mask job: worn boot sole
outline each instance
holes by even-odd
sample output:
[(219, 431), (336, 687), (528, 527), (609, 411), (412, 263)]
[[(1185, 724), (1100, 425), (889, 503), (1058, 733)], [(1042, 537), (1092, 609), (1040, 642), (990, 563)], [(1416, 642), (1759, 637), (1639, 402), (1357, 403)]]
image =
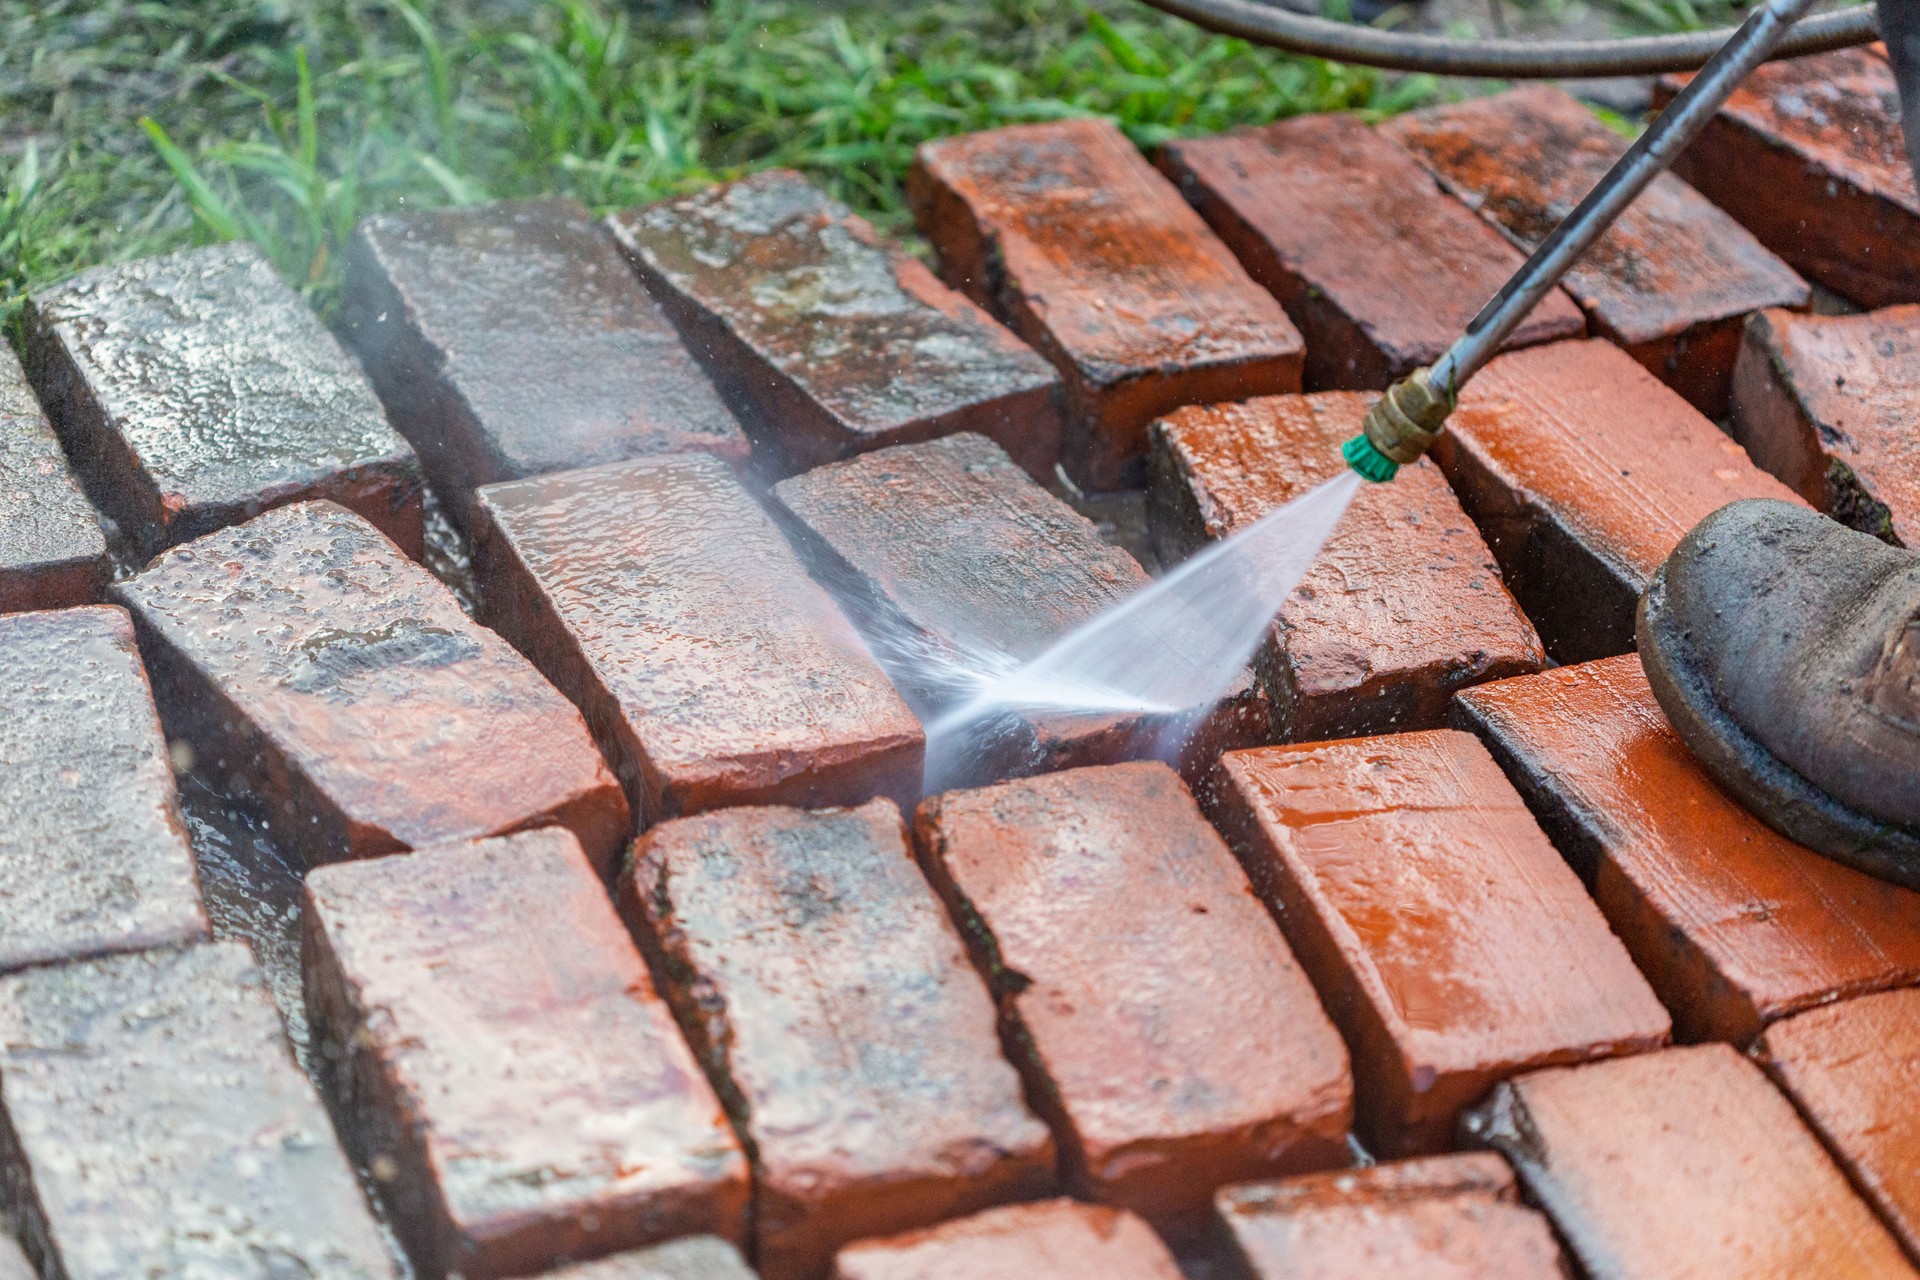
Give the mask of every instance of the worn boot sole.
[(1920, 833), (1875, 819), (1835, 800), (1769, 751), (1722, 709), (1694, 661), (1691, 645), (1665, 604), (1666, 575), (1664, 565), (1640, 600), (1636, 622), (1637, 647), (1652, 690), (1680, 738), (1716, 781), (1771, 827), (1799, 843), (1875, 877), (1920, 890)]

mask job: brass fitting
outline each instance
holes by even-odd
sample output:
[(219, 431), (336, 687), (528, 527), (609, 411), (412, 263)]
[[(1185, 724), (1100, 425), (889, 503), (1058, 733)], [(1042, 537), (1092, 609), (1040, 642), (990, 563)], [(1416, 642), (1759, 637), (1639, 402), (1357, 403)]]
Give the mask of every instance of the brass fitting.
[(1452, 394), (1435, 388), (1430, 380), (1430, 368), (1422, 367), (1390, 387), (1364, 418), (1363, 433), (1378, 453), (1396, 464), (1406, 465), (1417, 461), (1439, 436), (1456, 403)]

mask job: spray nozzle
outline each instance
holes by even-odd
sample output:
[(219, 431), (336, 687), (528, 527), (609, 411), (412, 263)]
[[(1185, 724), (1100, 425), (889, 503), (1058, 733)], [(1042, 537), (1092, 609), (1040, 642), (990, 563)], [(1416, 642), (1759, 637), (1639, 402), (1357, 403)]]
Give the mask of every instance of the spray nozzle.
[(1454, 396), (1433, 386), (1429, 369), (1423, 367), (1391, 386), (1367, 413), (1361, 434), (1346, 442), (1341, 454), (1354, 470), (1369, 481), (1384, 482), (1393, 478), (1399, 467), (1417, 461), (1438, 437), (1455, 405)]

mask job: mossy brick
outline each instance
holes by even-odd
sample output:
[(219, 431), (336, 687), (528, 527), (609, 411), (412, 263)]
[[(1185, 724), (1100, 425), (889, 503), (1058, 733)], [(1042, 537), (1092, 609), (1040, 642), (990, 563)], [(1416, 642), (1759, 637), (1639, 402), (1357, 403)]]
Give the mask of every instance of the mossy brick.
[(782, 475), (871, 449), (973, 430), (997, 439), (1034, 476), (1050, 477), (1060, 450), (1059, 380), (1047, 362), (968, 299), (941, 284), (921, 262), (882, 240), (869, 224), (792, 170), (770, 170), (693, 195), (617, 212), (608, 222), (646, 283), (758, 442), (771, 450), (765, 466)]
[(750, 455), (747, 437), (663, 312), (639, 282), (607, 230), (575, 200), (554, 199), (380, 215), (361, 221), (350, 245), (340, 328), (359, 354), (396, 427), (411, 441), (437, 487), (464, 517), (472, 491), (482, 485), (662, 453), (705, 451), (739, 465)]
[(1512, 1162), (1528, 1194), (1550, 1217), (1586, 1276), (1594, 1280), (1793, 1280), (1814, 1276), (1869, 1280), (1909, 1280), (1917, 1274), (1784, 1098), (1754, 1064), (1724, 1044), (1707, 1044), (1532, 1073), (1500, 1086), (1484, 1108), (1467, 1118), (1465, 1137), (1498, 1150)]
[(1791, 490), (1758, 468), (1737, 443), (1611, 343), (1594, 340), (1546, 345), (1497, 356), (1466, 387), (1433, 454), (1500, 563), (1507, 583), (1537, 628), (1549, 655), (1561, 662), (1577, 662), (1630, 652), (1638, 596), (1683, 536), (1705, 516), (1737, 498), (1760, 497), (1798, 501)]
[[(1442, 726), (1452, 692), (1475, 683), (1539, 670), (1545, 659), (1535, 630), (1504, 585), (1492, 555), (1434, 463), (1424, 460), (1402, 469), (1391, 485), (1364, 485), (1277, 618), (1273, 635), (1254, 664), (1272, 703), (1275, 735), (1282, 740), (1308, 741)], [(1242, 530), (1345, 470), (1340, 444), (1358, 433), (1374, 396), (1351, 392), (1332, 392), (1182, 409), (1153, 425), (1148, 517), (1161, 560), (1167, 565)]]
[(84, 495), (12, 349), (0, 343), (0, 613), (84, 605), (98, 599), (112, 572), (106, 539), (94, 510)]
[[(1349, 113), (1305, 116), (1218, 136), (1168, 142), (1158, 163), (1257, 281), (1276, 296), (1305, 339), (1304, 385), (1310, 390), (1382, 388), (1439, 358), (1525, 260), (1496, 229), (1438, 188), (1433, 177), (1406, 148)], [(1586, 335), (1586, 318), (1568, 296), (1557, 287), (1544, 297), (1502, 346), (1506, 349)]]
[(204, 941), (210, 934), (164, 737), (128, 615), (115, 607), (90, 607), (0, 616), (0, 972), (110, 953)]
[(1065, 1199), (991, 1209), (961, 1220), (886, 1239), (859, 1242), (840, 1251), (831, 1280), (1078, 1280), (1096, 1276), (1103, 1280), (1180, 1280), (1182, 1273), (1171, 1254), (1144, 1221), (1127, 1212)]
[(1702, 770), (1661, 714), (1637, 657), (1629, 655), (1476, 687), (1456, 696), (1457, 720), (1485, 740), (1550, 836), (1589, 886), (1596, 902), (1674, 1017), (1676, 1033), (1683, 1040), (1720, 1039), (1743, 1045), (1776, 1018), (1851, 995), (1920, 982), (1920, 895), (1877, 880), (1793, 843), (1745, 811)]
[(570, 1266), (548, 1273), (552, 1280), (757, 1280), (733, 1244), (713, 1236), (695, 1236), (597, 1261)]
[(1067, 771), (928, 799), (915, 818), (916, 840), (926, 871), (967, 933), (974, 959), (999, 999), (1002, 1039), (1056, 1136), (1065, 1186), (1077, 1196), (1138, 1212), (1177, 1239), (1203, 1236), (1214, 1189), (1234, 1181), (1345, 1165), (1353, 1083), (1345, 1049), (1302, 970), (1226, 846), (1174, 772), (1156, 761)]
[[(1587, 313), (1591, 333), (1611, 340), (1705, 413), (1724, 413), (1744, 317), (1766, 306), (1805, 307), (1811, 295), (1807, 283), (1730, 216), (1676, 177), (1660, 175), (1568, 271), (1563, 286)], [(1535, 86), (1407, 114), (1381, 126), (1423, 160), (1448, 191), (1479, 212), (1527, 252), (1538, 246), (1623, 154), (1630, 143), (1559, 87)]]
[(90, 497), (146, 555), (296, 500), (329, 499), (356, 511), (414, 555), (423, 547), (422, 483), (415, 453), (390, 425), (372, 388), (358, 365), (254, 245), (237, 242), (87, 270), (63, 283), (30, 293), (24, 314), (26, 366), (49, 418)]
[(899, 810), (887, 799), (848, 809), (734, 808), (662, 823), (637, 841), (619, 892), (621, 909), (748, 1149), (754, 1172), (752, 1259), (766, 1280), (822, 1280), (837, 1248), (853, 1240), (922, 1227), (992, 1205), (1044, 1194), (1054, 1188), (1054, 1150), (1047, 1130), (1025, 1107), (1017, 1074), (999, 1053), (991, 996), (970, 966), (960, 937), (913, 860)]
[(766, 513), (722, 462), (702, 455), (639, 460), (484, 487), (479, 495), (475, 558), (484, 618), (519, 646), (579, 705), (645, 823), (740, 803), (852, 804), (884, 794), (910, 806), (919, 796), (924, 744), (923, 730), (831, 597), (816, 583)]
[(1080, 486), (1101, 491), (1139, 483), (1149, 421), (1177, 406), (1300, 390), (1304, 342), (1285, 312), (1111, 122), (1090, 118), (1019, 125), (927, 142), (918, 149), (907, 192), (922, 231), (934, 245), (945, 280), (998, 313), (1061, 370), (1069, 406), (1062, 462)]
[(221, 943), (53, 966), (0, 979), (0, 1176), (5, 1178), (4, 1214), (48, 1280), (122, 1280), (130, 1276), (298, 1276), (318, 1280), (399, 1280), (397, 1270), (311, 1084), (295, 1064), (261, 977), (244, 945)]
[(395, 852), (424, 844), (560, 824), (573, 830), (596, 865), (606, 869), (630, 828), (627, 804), (577, 710), (504, 640), (470, 620), (447, 588), (362, 518), (328, 501), (286, 506), (165, 553), (113, 592), (132, 611), (170, 735), (191, 742), (204, 775), (267, 816), (276, 835), (312, 863)]

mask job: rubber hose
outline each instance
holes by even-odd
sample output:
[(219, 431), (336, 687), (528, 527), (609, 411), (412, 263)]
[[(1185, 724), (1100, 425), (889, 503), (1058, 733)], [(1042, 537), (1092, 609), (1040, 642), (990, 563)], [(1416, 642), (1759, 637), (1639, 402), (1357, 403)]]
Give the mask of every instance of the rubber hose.
[[(1146, 0), (1151, 5), (1209, 30), (1292, 52), (1341, 62), (1407, 72), (1508, 79), (1637, 76), (1699, 69), (1733, 32), (1728, 28), (1672, 35), (1599, 40), (1555, 41), (1483, 40), (1393, 32), (1300, 14), (1252, 0)], [(1788, 58), (1869, 43), (1881, 37), (1873, 5), (1865, 5), (1801, 20), (1772, 57)]]

